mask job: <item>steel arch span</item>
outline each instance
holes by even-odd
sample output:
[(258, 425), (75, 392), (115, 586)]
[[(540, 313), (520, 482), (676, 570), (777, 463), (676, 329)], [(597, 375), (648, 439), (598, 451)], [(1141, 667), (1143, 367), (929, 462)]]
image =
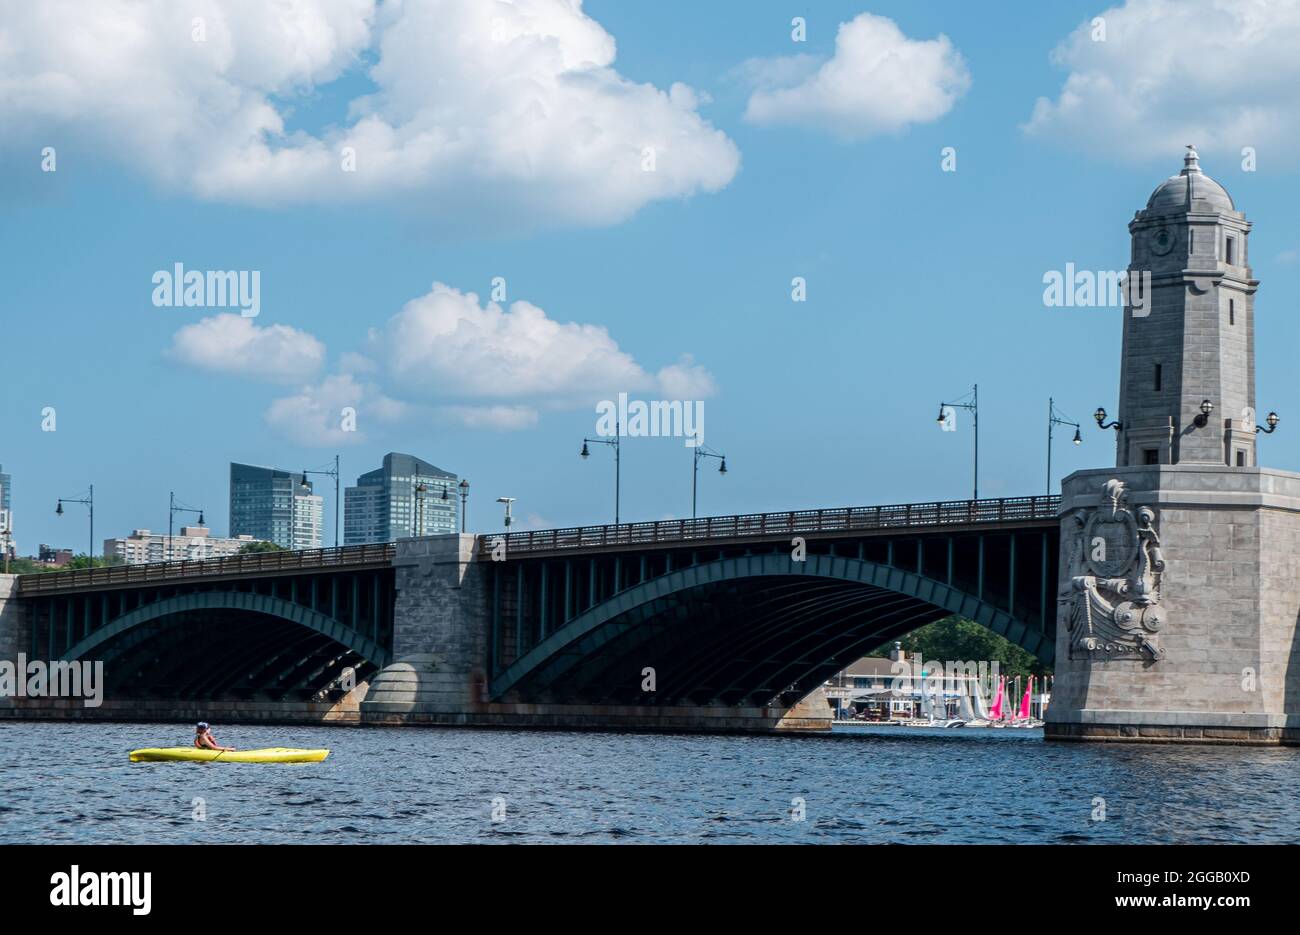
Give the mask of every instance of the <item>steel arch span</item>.
[(106, 622), (66, 649), (61, 660), (97, 659), (102, 660), (111, 681), (129, 693), (148, 694), (164, 689), (176, 697), (215, 697), (267, 693), (282, 696), (295, 692), (307, 696), (327, 687), (346, 665), (363, 674), (386, 666), (392, 653), (376, 641), (331, 616), (285, 598), (245, 591), (197, 591), (154, 600)]
[[(790, 704), (861, 655), (920, 626), (953, 614), (964, 616), (1011, 640), (1047, 662), (1054, 658), (1053, 638), (1012, 614), (955, 586), (894, 566), (832, 554), (808, 554), (805, 561), (794, 561), (786, 552), (729, 557), (677, 569), (625, 589), (583, 611), (546, 636), (495, 675), (490, 685), (493, 699), (520, 701), (580, 701), (615, 704), (682, 704), (765, 704), (776, 698)], [(652, 695), (641, 688), (646, 669), (654, 669), (656, 686)]]

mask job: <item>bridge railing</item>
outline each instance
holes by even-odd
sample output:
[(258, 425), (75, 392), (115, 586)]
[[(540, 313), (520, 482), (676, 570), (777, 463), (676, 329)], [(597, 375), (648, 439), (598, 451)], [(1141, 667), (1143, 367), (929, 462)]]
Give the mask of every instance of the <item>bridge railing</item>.
[(756, 536), (807, 533), (827, 533), (896, 528), (927, 527), (1056, 519), (1060, 496), (1041, 496), (777, 512), (554, 529), (482, 536), (479, 551), (488, 556), (496, 542), (505, 539), (507, 554), (546, 551), (734, 539)]
[(393, 543), (330, 548), (251, 553), (197, 561), (176, 561), (134, 565), (123, 565), (21, 575), (19, 579), (19, 592), (31, 594), (77, 588), (131, 585), (230, 575), (249, 575), (300, 570), (311, 571), (333, 568), (391, 564), (395, 551)]

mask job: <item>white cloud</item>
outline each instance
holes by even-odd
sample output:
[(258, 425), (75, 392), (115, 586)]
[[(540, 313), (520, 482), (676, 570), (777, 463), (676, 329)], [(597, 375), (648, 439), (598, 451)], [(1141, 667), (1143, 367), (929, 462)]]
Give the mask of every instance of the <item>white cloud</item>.
[(893, 20), (864, 12), (838, 29), (834, 56), (810, 73), (806, 55), (748, 62), (740, 71), (757, 86), (748, 103), (745, 118), (752, 123), (764, 125), (788, 124), (825, 130), (844, 139), (856, 140), (901, 130), (914, 123), (932, 122), (947, 113), (970, 86), (971, 80), (965, 61), (945, 35), (929, 40), (912, 40), (905, 36)]
[(264, 415), (266, 423), (299, 445), (308, 446), (334, 446), (358, 443), (366, 440), (368, 427), (373, 424), (391, 425), (409, 414), (405, 405), (383, 395), (374, 385), (358, 383), (352, 376), (346, 374), (329, 376), (317, 384), (303, 387), (292, 395), (274, 400)]
[(444, 415), (470, 428), (485, 428), (499, 430), (514, 430), (530, 428), (538, 422), (538, 411), (528, 406), (490, 405), (492, 406), (449, 406), (442, 409)]
[[(348, 444), (365, 438), (365, 425), (403, 421), (456, 422), (467, 427), (506, 431), (536, 426), (541, 410), (590, 409), (602, 400), (615, 398), (621, 392), (671, 400), (700, 400), (718, 392), (714, 377), (688, 353), (652, 374), (619, 346), (604, 328), (598, 325), (557, 322), (532, 303), (518, 300), (505, 309), (496, 303), (481, 304), (478, 296), (435, 282), (430, 292), (411, 301), (380, 328), (369, 331), (365, 352), (341, 353), (337, 373), (308, 384), (325, 362), (326, 347), (311, 334), (282, 325), (261, 328), (237, 314), (221, 314), (181, 328), (174, 336), (168, 357), (206, 370), (301, 385), (295, 393), (275, 400), (265, 414), (267, 423), (303, 445)], [(343, 408), (356, 410), (357, 431), (343, 427)]]
[(1184, 145), (1194, 143), (1201, 152), (1238, 156), (1243, 146), (1256, 146), (1263, 165), (1271, 153), (1281, 162), (1279, 150), (1300, 144), (1300, 114), (1295, 107), (1295, 88), (1300, 85), (1300, 4), (1294, 0), (1131, 0), (1098, 15), (1104, 20), (1105, 41), (1094, 41), (1092, 19), (1079, 27), (1052, 52), (1052, 62), (1070, 71), (1057, 99), (1039, 98), (1024, 129), (1028, 134), (1108, 156), (1134, 160), (1157, 156), (1175, 160)]
[(285, 325), (257, 326), (253, 319), (230, 313), (223, 313), (183, 327), (174, 336), (168, 355), (175, 361), (209, 371), (231, 374), (274, 382), (294, 383), (309, 378), (319, 370), (325, 359), (325, 346), (312, 335)]
[(396, 393), (431, 401), (449, 399), (488, 401), (513, 407), (512, 414), (498, 413), (494, 421), (524, 421), (520, 408), (587, 407), (620, 391), (661, 393), (670, 398), (697, 399), (717, 391), (710, 373), (687, 356), (651, 375), (599, 325), (557, 322), (532, 303), (518, 300), (506, 308), (492, 301), (481, 305), (478, 296), (435, 282), (430, 292), (410, 302), (370, 338), (369, 356), (379, 360)]
[[(417, 208), (439, 222), (602, 224), (622, 220), (648, 202), (720, 189), (730, 182), (740, 163), (735, 145), (699, 115), (697, 95), (680, 83), (661, 89), (627, 80), (614, 69), (615, 39), (582, 11), (580, 0), (433, 0), (377, 5), (371, 0), (296, 0), (274, 4), (253, 0), (196, 0), (182, 5), (166, 0), (50, 0), (37, 4), (5, 1), (0, 22), (0, 119), (11, 142), (67, 130), (164, 182), (206, 198), (268, 204), (386, 197)], [(329, 83), (348, 72), (368, 71), (375, 93), (352, 100), (343, 126), (289, 128), (296, 107), (330, 92)], [(343, 149), (355, 150), (355, 172), (342, 171)], [(195, 17), (205, 20), (206, 41), (192, 40)], [(654, 148), (654, 171), (642, 171), (645, 149)]]

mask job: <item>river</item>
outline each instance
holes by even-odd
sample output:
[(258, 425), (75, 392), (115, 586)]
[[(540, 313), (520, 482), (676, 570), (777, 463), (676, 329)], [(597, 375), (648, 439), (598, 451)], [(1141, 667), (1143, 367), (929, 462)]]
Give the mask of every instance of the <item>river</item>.
[(1300, 841), (1300, 800), (1293, 792), (1300, 766), (1300, 749), (1046, 743), (1039, 731), (846, 727), (821, 736), (716, 736), (409, 728), (353, 728), (214, 725), (218, 741), (244, 749), (270, 746), (329, 747), (332, 755), (321, 764), (265, 765), (128, 762), (133, 748), (186, 745), (191, 731), (183, 724), (0, 723), (0, 842), (359, 843), (532, 841), (657, 843), (886, 842), (1003, 843), (1251, 843)]

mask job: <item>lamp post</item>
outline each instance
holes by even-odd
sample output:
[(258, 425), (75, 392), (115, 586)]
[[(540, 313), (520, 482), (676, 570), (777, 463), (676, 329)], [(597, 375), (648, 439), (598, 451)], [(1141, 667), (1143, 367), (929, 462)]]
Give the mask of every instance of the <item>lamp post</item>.
[(1063, 417), (1055, 408), (1053, 399), (1049, 397), (1049, 412), (1047, 450), (1047, 494), (1052, 495), (1053, 486), (1051, 464), (1052, 454), (1053, 429), (1056, 424), (1074, 426), (1076, 430), (1072, 441), (1076, 446), (1081, 444), (1080, 425)]
[(94, 549), (94, 488), (92, 483), (89, 488), (88, 496), (84, 498), (58, 498), (56, 505), (56, 515), (62, 516), (64, 512), (63, 503), (75, 503), (87, 505), (89, 510), (89, 527), (90, 549), (88, 553), (88, 567), (93, 567)]
[(10, 568), (10, 555), (13, 548), (12, 543), (12, 532), (8, 523), (12, 521), (7, 519), (6, 527), (0, 531), (0, 547), (3, 551), (4, 557), (4, 574), (8, 575)]
[(1099, 428), (1103, 429), (1108, 429), (1112, 428), (1119, 432), (1124, 427), (1122, 422), (1118, 420), (1112, 421), (1108, 423), (1106, 421), (1108, 414), (1104, 408), (1099, 407), (1094, 413), (1094, 418)]
[(467, 527), (467, 502), (469, 494), (470, 484), (467, 479), (462, 479), (458, 486), (461, 499), (461, 533), (464, 534)]
[(417, 475), (413, 490), (414, 504), (412, 537), (418, 537), (423, 535), (424, 525), (424, 495), (429, 488)]
[(191, 508), (183, 504), (177, 505), (174, 492), (170, 492), (169, 507), (169, 527), (165, 557), (164, 561), (169, 562), (173, 560), (174, 552), (174, 540), (173, 535), (175, 513), (197, 513), (199, 526), (205, 525), (204, 514), (202, 509)]
[(1262, 426), (1256, 425), (1257, 432), (1261, 432), (1267, 434), (1272, 434), (1280, 421), (1280, 419), (1276, 412), (1271, 411), (1266, 418), (1267, 429)]
[(517, 500), (517, 498), (509, 497), (500, 497), (496, 499), (498, 503), (504, 504), (504, 528), (508, 531), (512, 523), (512, 519), (511, 504)]
[(340, 480), (339, 455), (335, 454), (333, 468), (327, 469), (303, 470), (304, 479), (309, 475), (316, 475), (332, 477), (334, 481), (335, 491), (334, 516), (334, 545), (337, 549), (339, 544), (340, 490)]
[(701, 459), (712, 457), (720, 460), (719, 473), (725, 476), (727, 470), (725, 454), (718, 453), (699, 443), (696, 436), (697, 445), (693, 450), (692, 510), (692, 519), (696, 518), (697, 512), (698, 466)]
[(946, 421), (946, 408), (959, 408), (968, 410), (973, 413), (974, 454), (973, 487), (973, 499), (978, 501), (978, 463), (979, 441), (978, 412), (978, 385), (974, 384), (971, 393), (954, 402), (941, 402), (939, 415), (937, 421), (942, 426)]
[(621, 437), (621, 425), (616, 420), (616, 434), (614, 439), (600, 438), (584, 438), (580, 455), (584, 460), (590, 457), (588, 444), (592, 443), (608, 445), (613, 447), (616, 472), (615, 525), (620, 524), (620, 488), (621, 484), (620, 469)]

